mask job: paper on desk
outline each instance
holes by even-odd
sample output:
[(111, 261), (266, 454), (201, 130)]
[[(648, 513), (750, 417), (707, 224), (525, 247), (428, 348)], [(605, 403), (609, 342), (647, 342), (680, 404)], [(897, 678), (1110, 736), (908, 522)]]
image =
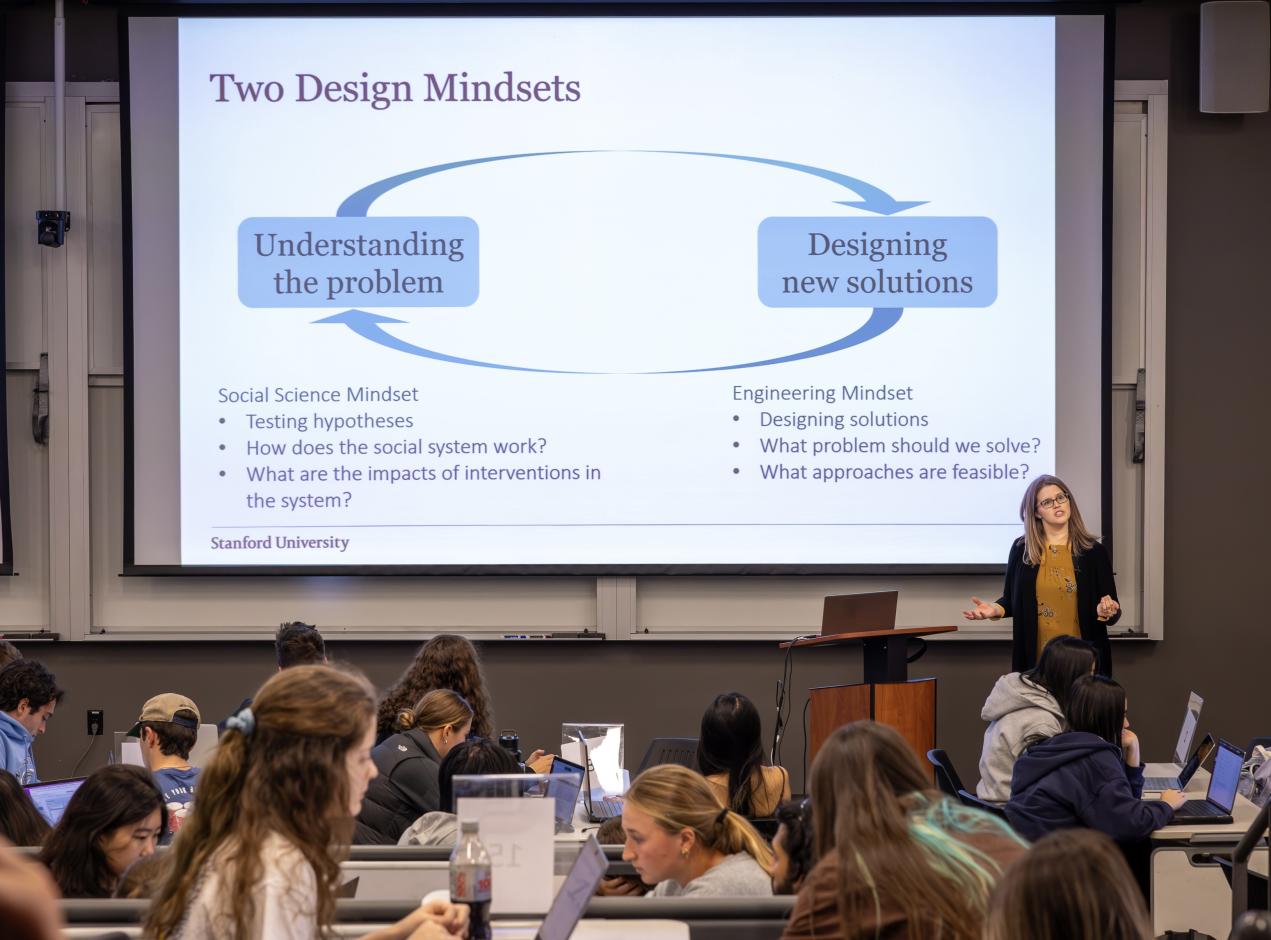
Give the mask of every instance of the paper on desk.
[(479, 835), (490, 856), (492, 865), (492, 913), (545, 914), (553, 899), (554, 845), (554, 804), (551, 800), (530, 798), (484, 798), (462, 797), (457, 802), (457, 814), (460, 820), (475, 819), (479, 821)]

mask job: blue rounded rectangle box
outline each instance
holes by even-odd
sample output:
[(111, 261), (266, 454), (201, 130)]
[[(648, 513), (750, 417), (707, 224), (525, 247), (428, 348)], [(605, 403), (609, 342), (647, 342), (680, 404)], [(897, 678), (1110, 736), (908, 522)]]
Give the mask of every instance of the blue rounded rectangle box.
[(238, 294), (243, 305), (256, 308), (461, 307), (473, 304), (479, 295), (478, 225), (468, 217), (345, 217), (291, 218), (258, 217), (245, 219), (238, 228)]
[(903, 218), (837, 217), (771, 217), (761, 221), (758, 231), (758, 286), (760, 301), (769, 307), (988, 307), (997, 297), (997, 227), (986, 217), (907, 217)]

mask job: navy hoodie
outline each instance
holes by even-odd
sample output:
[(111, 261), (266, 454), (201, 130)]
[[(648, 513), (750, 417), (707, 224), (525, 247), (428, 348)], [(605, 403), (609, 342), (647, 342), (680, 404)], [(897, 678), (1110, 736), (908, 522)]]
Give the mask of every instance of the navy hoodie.
[(1143, 787), (1143, 767), (1127, 768), (1121, 749), (1091, 733), (1070, 731), (1055, 736), (1026, 750), (1016, 761), (1013, 772), (1010, 801), (1004, 806), (1008, 819), (1017, 832), (1032, 841), (1060, 828), (1084, 827), (1101, 831), (1122, 844), (1142, 840), (1171, 821), (1174, 812), (1165, 802), (1140, 800)]

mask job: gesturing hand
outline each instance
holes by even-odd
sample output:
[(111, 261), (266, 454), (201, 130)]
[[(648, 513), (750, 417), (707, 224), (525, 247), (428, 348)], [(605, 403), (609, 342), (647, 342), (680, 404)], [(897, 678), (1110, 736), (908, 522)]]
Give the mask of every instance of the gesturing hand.
[(970, 599), (974, 607), (970, 610), (963, 611), (964, 618), (971, 620), (995, 620), (1000, 618), (1001, 614), (1000, 610), (996, 604), (987, 603), (974, 596)]
[(1105, 595), (1099, 601), (1097, 607), (1097, 614), (1100, 619), (1109, 619), (1115, 615), (1120, 609), (1118, 602), (1109, 595)]

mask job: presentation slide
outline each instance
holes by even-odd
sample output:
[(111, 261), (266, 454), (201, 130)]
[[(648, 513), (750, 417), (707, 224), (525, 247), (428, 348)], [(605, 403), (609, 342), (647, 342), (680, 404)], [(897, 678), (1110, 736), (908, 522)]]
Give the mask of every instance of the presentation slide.
[[(1004, 563), (1027, 480), (1057, 467), (1056, 17), (239, 19), (197, 17), (168, 20), (175, 41), (175, 295), (177, 440), (167, 440), (179, 465), (178, 564), (190, 566), (687, 565), (979, 565)], [(1098, 422), (1084, 426), (1092, 464), (1099, 453)], [(147, 264), (134, 248), (134, 282)], [(133, 192), (146, 184), (134, 158)]]

